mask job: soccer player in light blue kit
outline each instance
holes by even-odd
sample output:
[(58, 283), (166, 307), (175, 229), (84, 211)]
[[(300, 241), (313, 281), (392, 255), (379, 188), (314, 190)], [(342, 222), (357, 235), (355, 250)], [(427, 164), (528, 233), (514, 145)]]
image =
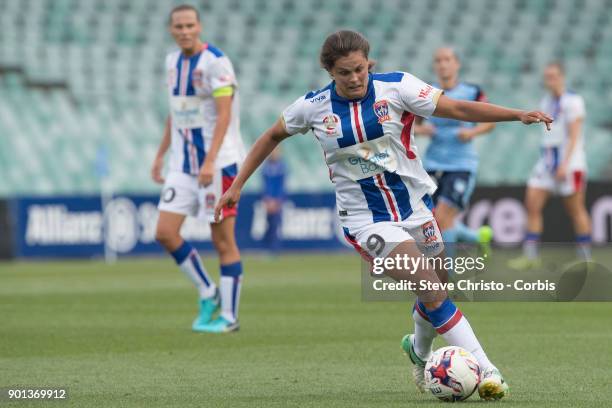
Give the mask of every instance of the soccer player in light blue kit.
[[(543, 122), (549, 127), (552, 119), (540, 112), (515, 110), (489, 104), (454, 100), (442, 95), (442, 91), (405, 72), (371, 73), (372, 62), (368, 58), (370, 46), (367, 40), (357, 32), (344, 30), (329, 35), (321, 48), (320, 62), (333, 79), (325, 88), (305, 94), (285, 109), (274, 125), (260, 136), (251, 149), (233, 183), (216, 205), (215, 213), (220, 216), (223, 208), (235, 206), (247, 180), (281, 141), (296, 134), (312, 132), (323, 149), (331, 180), (334, 185), (339, 216), (346, 238), (362, 256), (369, 258), (443, 256), (444, 247), (439, 229), (431, 212), (431, 196), (437, 188), (425, 171), (413, 142), (413, 123), (415, 116), (452, 118), (472, 122), (520, 121), (526, 124)], [(418, 389), (424, 390), (424, 363), (430, 355), (435, 335), (440, 334), (449, 344), (465, 348), (477, 358), (481, 369), (481, 376), (478, 390), (482, 399), (500, 399), (506, 395), (508, 387), (499, 371), (488, 358), (467, 320), (443, 291), (415, 290), (418, 299), (413, 310), (415, 334), (405, 336), (402, 346), (415, 365), (413, 375)], [(408, 271), (396, 268), (387, 269), (385, 274), (397, 280), (440, 282), (438, 272), (426, 262), (421, 267)]]
[[(461, 222), (456, 220), (460, 212), (464, 210), (473, 191), (478, 163), (478, 154), (472, 142), (475, 137), (488, 133), (494, 129), (496, 123), (475, 123), (431, 116), (426, 122), (415, 125), (415, 133), (432, 137), (425, 155), (424, 166), (429, 175), (436, 181), (438, 188), (433, 196), (435, 208), (435, 217), (442, 232), (444, 242), (449, 243), (460, 241), (474, 243), (480, 243), (486, 255), (489, 251), (489, 242), (492, 236), (490, 227), (484, 226), (477, 231), (470, 229)], [(451, 47), (441, 47), (434, 53), (434, 69), (438, 79), (433, 85), (444, 90), (444, 95), (452, 99), (482, 102), (487, 102), (486, 96), (479, 86), (459, 81), (458, 77), (461, 65), (457, 53)], [(452, 245), (446, 247), (448, 253), (452, 256)]]

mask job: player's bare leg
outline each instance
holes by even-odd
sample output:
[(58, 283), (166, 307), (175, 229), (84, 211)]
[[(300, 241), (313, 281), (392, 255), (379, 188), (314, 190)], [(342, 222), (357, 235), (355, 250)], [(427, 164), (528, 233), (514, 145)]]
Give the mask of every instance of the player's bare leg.
[[(464, 348), (473, 354), (477, 359), (482, 371), (481, 381), (482, 385), (479, 389), (480, 396), (485, 399), (500, 399), (506, 394), (508, 387), (498, 370), (489, 360), (467, 320), (449, 298), (445, 290), (419, 290), (419, 282), (426, 281), (438, 284), (446, 280), (445, 276), (439, 277), (437, 271), (430, 265), (423, 265), (414, 271), (400, 270), (396, 269), (386, 270), (384, 274), (396, 280), (405, 280), (415, 282), (417, 286), (415, 292), (417, 299), (413, 315), (418, 315), (415, 319), (415, 333), (404, 337), (402, 341), (402, 347), (414, 364), (413, 375), (417, 388), (422, 391), (424, 387), (424, 370), (425, 363), (430, 353), (435, 334), (432, 330), (443, 337), (448, 344)], [(412, 257), (422, 257), (421, 252), (414, 241), (405, 241), (397, 246), (387, 257), (393, 258), (397, 255), (403, 256), (405, 254)], [(428, 322), (429, 326), (423, 323)]]
[(214, 313), (219, 308), (218, 292), (216, 286), (206, 270), (196, 249), (181, 238), (180, 231), (186, 216), (182, 214), (179, 214), (166, 211), (160, 211), (159, 216), (156, 233), (156, 239), (173, 257), (179, 267), (195, 285), (199, 292), (199, 301), (200, 311), (198, 317), (193, 321), (192, 328), (195, 330), (197, 326), (210, 322)]
[(541, 264), (539, 256), (539, 246), (541, 234), (543, 230), (543, 210), (548, 200), (550, 193), (548, 190), (532, 187), (527, 187), (525, 199), (524, 203), (527, 211), (527, 229), (523, 244), (523, 256), (512, 260), (508, 263), (511, 268), (519, 270), (535, 268)]
[(211, 229), (212, 241), (218, 253), (220, 264), (221, 275), (220, 279), (221, 309), (219, 317), (208, 324), (200, 327), (197, 331), (219, 333), (235, 331), (239, 329), (238, 318), (237, 319), (242, 275), (242, 267), (240, 253), (235, 238), (235, 216), (230, 216), (222, 219), (219, 223), (210, 223)]
[(576, 237), (578, 257), (587, 261), (591, 259), (591, 250), (590, 246), (591, 242), (591, 220), (585, 205), (585, 195), (584, 191), (579, 191), (571, 195), (563, 198), (563, 202), (567, 213), (572, 220), (573, 225)]
[(170, 253), (179, 248), (183, 241), (182, 237), (180, 235), (180, 229), (186, 217), (185, 215), (164, 211), (160, 211), (156, 231), (156, 240)]

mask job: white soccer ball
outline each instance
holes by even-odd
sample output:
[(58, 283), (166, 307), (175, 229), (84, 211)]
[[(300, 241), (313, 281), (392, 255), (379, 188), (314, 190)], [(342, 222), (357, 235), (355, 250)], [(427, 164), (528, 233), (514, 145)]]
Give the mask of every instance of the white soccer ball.
[(433, 352), (431, 357), (427, 361), (424, 372), (426, 388), (430, 390), (432, 394), (441, 400), (451, 402), (464, 400), (473, 394), (479, 384), (480, 376), (480, 367), (475, 357), (463, 348), (452, 346), (448, 346), (439, 349)]

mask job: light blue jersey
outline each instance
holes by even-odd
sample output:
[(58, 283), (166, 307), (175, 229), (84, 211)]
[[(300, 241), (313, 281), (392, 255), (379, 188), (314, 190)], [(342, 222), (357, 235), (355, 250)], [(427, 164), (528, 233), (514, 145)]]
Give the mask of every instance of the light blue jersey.
[[(473, 145), (472, 141), (465, 142), (458, 139), (458, 133), (461, 128), (470, 128), (475, 126), (475, 123), (458, 121), (458, 120), (434, 117), (430, 117), (427, 121), (434, 126), (436, 130), (432, 137), (425, 155), (424, 164), (425, 169), (429, 172), (438, 171), (461, 171), (476, 172), (478, 165), (478, 156), (476, 150)], [(451, 99), (486, 102), (487, 98), (481, 89), (476, 85), (461, 82), (450, 90), (444, 90), (444, 94)], [(438, 83), (434, 86), (439, 87)]]

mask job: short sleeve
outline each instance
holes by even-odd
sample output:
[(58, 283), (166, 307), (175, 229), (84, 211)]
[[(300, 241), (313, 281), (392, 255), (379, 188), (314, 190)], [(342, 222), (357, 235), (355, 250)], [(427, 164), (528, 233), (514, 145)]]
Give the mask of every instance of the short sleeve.
[(226, 56), (222, 56), (215, 59), (211, 65), (209, 77), (211, 82), (211, 87), (213, 91), (225, 87), (230, 86), (234, 86), (237, 84), (233, 67), (230, 61)]
[(475, 101), (479, 102), (483, 102), (487, 103), (488, 101), (488, 99), (485, 93), (480, 86), (477, 86), (476, 89)]
[(284, 123), (284, 127), (288, 134), (293, 135), (297, 133), (305, 133), (309, 131), (311, 127), (311, 125), (307, 117), (306, 107), (307, 107), (305, 98), (302, 96), (290, 105), (282, 112), (281, 117)]
[(576, 95), (569, 100), (566, 108), (568, 121), (573, 123), (575, 120), (584, 118), (586, 114), (584, 101), (582, 97)]
[(400, 98), (403, 104), (404, 109), (417, 115), (425, 118), (429, 117), (433, 114), (442, 91), (426, 83), (413, 75), (405, 73), (401, 81), (399, 87)]

